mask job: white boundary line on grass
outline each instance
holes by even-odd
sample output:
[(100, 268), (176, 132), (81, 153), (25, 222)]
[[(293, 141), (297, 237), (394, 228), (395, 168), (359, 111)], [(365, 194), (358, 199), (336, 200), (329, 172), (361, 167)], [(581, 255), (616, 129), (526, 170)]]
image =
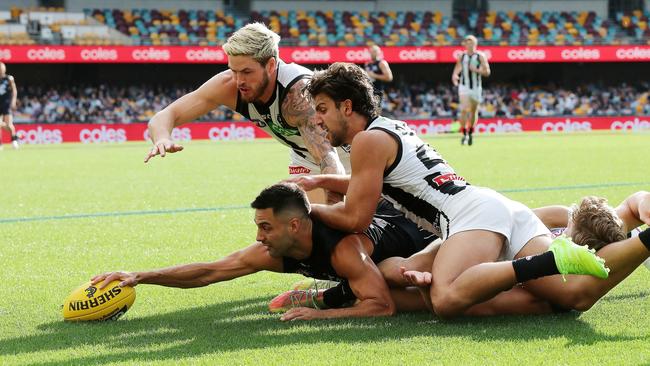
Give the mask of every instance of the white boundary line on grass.
[[(103, 217), (135, 216), (150, 215), (160, 215), (182, 213), (213, 212), (218, 211), (228, 211), (246, 209), (250, 207), (247, 205), (233, 205), (229, 206), (208, 207), (198, 208), (184, 208), (170, 209), (108, 212), (73, 214), (69, 214), (54, 216), (42, 216), (9, 218), (0, 218), (0, 224), (60, 220), (79, 219)], [(650, 182), (619, 182), (615, 183), (589, 184), (567, 186), (545, 187), (502, 189), (497, 191), (501, 193), (521, 193), (530, 192), (571, 190), (593, 188), (602, 188), (632, 186), (649, 186)]]

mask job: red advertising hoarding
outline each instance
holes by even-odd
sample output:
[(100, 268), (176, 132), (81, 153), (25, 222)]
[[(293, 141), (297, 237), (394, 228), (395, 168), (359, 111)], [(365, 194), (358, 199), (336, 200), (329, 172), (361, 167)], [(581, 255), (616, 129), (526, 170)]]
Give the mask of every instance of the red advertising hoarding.
[[(617, 117), (556, 117), (511, 119), (501, 118), (481, 119), (475, 127), (475, 131), (480, 134), (511, 133), (530, 131), (546, 133), (559, 133), (586, 132), (594, 130), (601, 130), (635, 132), (650, 132), (650, 116), (621, 116)], [(145, 123), (132, 124), (16, 124), (20, 144), (57, 144), (70, 142), (93, 143), (117, 143), (148, 140), (148, 134)], [(254, 124), (247, 122), (208, 122), (204, 123), (193, 123), (174, 129), (172, 136), (175, 141), (184, 142), (195, 140), (234, 141), (245, 141), (260, 138), (269, 138), (268, 134)], [(431, 119), (429, 120), (408, 120), (407, 123), (421, 136), (430, 137), (450, 131), (451, 119)], [(9, 143), (9, 135), (4, 133), (1, 141)]]
[[(145, 46), (0, 46), (0, 61), (14, 63), (194, 63), (227, 64), (227, 57), (221, 47)], [(509, 62), (629, 62), (650, 61), (650, 45), (633, 45), (629, 46), (486, 46), (480, 48), (492, 63)], [(362, 47), (281, 47), (280, 55), (285, 61), (309, 64), (327, 64), (338, 61), (360, 63), (369, 60), (370, 56), (366, 48)], [(384, 58), (390, 63), (454, 63), (461, 47), (412, 47), (383, 47)]]

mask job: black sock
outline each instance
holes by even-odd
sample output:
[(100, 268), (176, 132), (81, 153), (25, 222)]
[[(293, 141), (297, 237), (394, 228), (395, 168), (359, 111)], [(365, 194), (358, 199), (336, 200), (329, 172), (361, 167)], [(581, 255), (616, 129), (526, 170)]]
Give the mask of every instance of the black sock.
[(638, 236), (644, 246), (650, 251), (650, 228), (648, 228), (643, 231), (644, 232), (639, 233), (639, 235)]
[(472, 135), (474, 131), (474, 129), (475, 128), (471, 127), (469, 129), (469, 135)]
[(512, 261), (512, 263), (518, 284), (531, 280), (546, 276), (559, 274), (559, 271), (556, 265), (553, 252), (549, 251), (542, 254), (522, 258)]
[(13, 141), (17, 141), (18, 139), (17, 135), (12, 135), (11, 140)]
[(347, 281), (344, 281), (335, 287), (326, 290), (323, 294), (323, 302), (330, 308), (338, 308), (345, 307), (347, 304), (356, 300), (356, 296), (353, 292)]

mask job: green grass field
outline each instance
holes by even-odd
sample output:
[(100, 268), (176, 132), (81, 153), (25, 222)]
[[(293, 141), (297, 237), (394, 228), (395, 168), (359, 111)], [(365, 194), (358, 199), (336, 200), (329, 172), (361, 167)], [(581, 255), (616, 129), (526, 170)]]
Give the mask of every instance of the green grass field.
[[(402, 314), (392, 318), (319, 321), (283, 323), (266, 311), (267, 302), (301, 276), (264, 273), (204, 288), (185, 290), (143, 285), (137, 288), (137, 299), (132, 309), (116, 323), (63, 323), (59, 307), (68, 293), (96, 273), (114, 270), (143, 270), (190, 262), (211, 261), (254, 242), (253, 211), (246, 207), (260, 189), (286, 177), (287, 150), (274, 141), (228, 143), (192, 142), (183, 152), (142, 164), (148, 146), (143, 143), (94, 146), (71, 144), (59, 146), (26, 146), (17, 152), (5, 147), (0, 157), (0, 365), (226, 364), (286, 365), (311, 364), (359, 365), (502, 364), (637, 365), (650, 363), (650, 272), (642, 267), (589, 311), (581, 314), (473, 319), (441, 321), (426, 313)], [(551, 204), (571, 204), (586, 194), (605, 195), (614, 205), (637, 190), (650, 190), (647, 161), (650, 151), (650, 134), (591, 134), (567, 135), (526, 134), (477, 138), (474, 147), (461, 147), (457, 136), (442, 136), (428, 141), (471, 183), (490, 187), (533, 207)]]

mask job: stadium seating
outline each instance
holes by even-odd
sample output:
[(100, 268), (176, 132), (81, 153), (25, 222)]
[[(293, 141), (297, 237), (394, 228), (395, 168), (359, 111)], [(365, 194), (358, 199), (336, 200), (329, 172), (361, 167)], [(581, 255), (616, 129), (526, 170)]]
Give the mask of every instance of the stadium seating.
[(650, 44), (650, 28), (649, 24), (650, 15), (650, 11), (646, 10), (645, 11), (637, 10), (630, 12), (617, 12), (615, 15), (615, 19), (617, 23), (622, 29), (625, 35), (632, 38), (639, 43), (643, 43)]
[(486, 44), (497, 44), (501, 45), (510, 44), (533, 45), (571, 45), (610, 44), (614, 43), (618, 28), (611, 21), (601, 18), (593, 12), (501, 12), (473, 12), (459, 16), (461, 23), (466, 25), (469, 31), (480, 36)]
[[(362, 46), (374, 43), (386, 46), (405, 46), (450, 45), (457, 44), (467, 34), (475, 34), (483, 45), (578, 45), (636, 43), (648, 43), (650, 39), (649, 11), (618, 12), (609, 19), (598, 16), (595, 12), (515, 12), (511, 11), (463, 12), (452, 18), (439, 12), (421, 11), (267, 11), (254, 11), (248, 16), (239, 16), (218, 10), (85, 9), (84, 13), (67, 13), (58, 9), (39, 9), (23, 10), (13, 7), (10, 11), (0, 12), (0, 24), (25, 23), (25, 19), (38, 22), (41, 27), (38, 34), (30, 38), (37, 43), (92, 44), (172, 45), (221, 45), (233, 31), (252, 21), (262, 22), (282, 36), (282, 45), (311, 46)], [(0, 32), (0, 43), (18, 42), (29, 43), (29, 36), (9, 37)], [(108, 30), (91, 30), (85, 26), (105, 26)]]
[(234, 31), (247, 23), (246, 19), (236, 18), (220, 11), (186, 10), (172, 11), (162, 10), (136, 9), (123, 11), (118, 9), (96, 9), (92, 10), (86, 10), (85, 14), (93, 18), (97, 21), (117, 30), (131, 38), (131, 44), (138, 45), (216, 45), (221, 44)]
[(637, 42), (648, 38), (647, 14), (623, 15), (616, 21), (604, 19), (593, 12), (473, 12), (461, 13), (455, 20), (438, 12), (406, 11), (371, 12), (325, 11), (253, 11), (249, 18), (240, 18), (220, 12), (191, 10), (165, 11), (138, 9), (127, 11), (116, 9), (95, 9), (85, 11), (88, 15), (130, 36), (135, 44), (155, 45), (160, 44), (204, 44), (211, 45), (223, 43), (232, 32), (248, 22), (257, 21), (267, 24), (282, 37), (284, 45), (314, 46), (361, 46), (373, 43), (389, 46), (415, 45), (419, 46), (456, 44), (467, 34), (476, 34), (484, 44), (505, 45), (571, 45), (614, 44), (620, 39), (630, 38)]

